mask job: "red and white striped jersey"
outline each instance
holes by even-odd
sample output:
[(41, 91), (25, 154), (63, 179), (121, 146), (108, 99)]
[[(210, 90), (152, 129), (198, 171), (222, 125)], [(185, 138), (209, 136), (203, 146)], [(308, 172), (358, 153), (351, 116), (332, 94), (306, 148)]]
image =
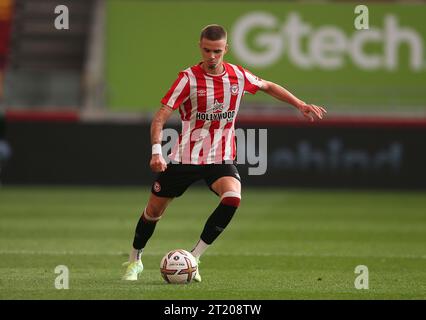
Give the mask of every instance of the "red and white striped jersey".
[(234, 160), (236, 156), (235, 134), (234, 125), (242, 97), (246, 91), (254, 95), (262, 85), (262, 80), (240, 66), (223, 62), (225, 69), (222, 74), (214, 75), (206, 73), (199, 64), (186, 69), (179, 73), (178, 77), (161, 101), (162, 104), (175, 110), (179, 108), (182, 121), (182, 129), (179, 139), (173, 148), (169, 156), (170, 160), (186, 164), (205, 164), (220, 163), (227, 160)]

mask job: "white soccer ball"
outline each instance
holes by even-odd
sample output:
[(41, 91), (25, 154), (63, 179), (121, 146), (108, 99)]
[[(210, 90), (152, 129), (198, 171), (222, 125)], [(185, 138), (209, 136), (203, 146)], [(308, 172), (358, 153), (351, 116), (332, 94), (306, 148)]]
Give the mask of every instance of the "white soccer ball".
[(177, 249), (169, 252), (163, 257), (160, 264), (160, 268), (161, 274), (164, 280), (169, 283), (178, 284), (189, 283), (193, 280), (195, 276), (198, 271), (198, 266), (197, 261), (193, 255), (189, 252), (185, 250), (181, 249)]

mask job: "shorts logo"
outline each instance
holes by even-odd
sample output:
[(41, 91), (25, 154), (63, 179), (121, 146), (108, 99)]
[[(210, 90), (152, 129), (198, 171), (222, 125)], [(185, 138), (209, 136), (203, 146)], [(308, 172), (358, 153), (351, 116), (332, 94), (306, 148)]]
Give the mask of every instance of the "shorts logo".
[(231, 87), (231, 94), (233, 95), (237, 95), (239, 91), (239, 88), (237, 84), (233, 84)]
[(160, 186), (159, 182), (156, 181), (153, 186), (153, 190), (156, 192), (160, 192), (161, 190), (161, 184)]

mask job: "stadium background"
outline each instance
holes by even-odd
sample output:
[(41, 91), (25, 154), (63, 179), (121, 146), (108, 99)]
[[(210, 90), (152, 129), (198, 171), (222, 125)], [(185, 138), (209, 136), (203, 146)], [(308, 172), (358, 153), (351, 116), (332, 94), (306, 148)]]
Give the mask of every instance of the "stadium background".
[[(0, 193), (2, 298), (183, 298), (243, 299), (258, 298), (425, 298), (426, 206), (426, 109), (425, 4), (421, 2), (376, 1), (363, 3), (369, 8), (369, 30), (354, 30), (355, 2), (243, 1), (31, 0), (0, 0)], [(304, 100), (327, 107), (327, 119), (309, 124), (290, 107), (276, 102), (261, 93), (244, 99), (236, 126), (245, 129), (268, 129), (268, 150), (256, 149), (260, 157), (267, 155), (268, 172), (260, 176), (248, 176), (249, 165), (240, 166), (244, 190), (242, 212), (212, 250), (203, 267), (211, 280), (208, 293), (200, 287), (184, 291), (161, 287), (156, 266), (163, 253), (177, 246), (191, 246), (216, 200), (202, 185), (195, 186), (181, 199), (176, 200), (149, 245), (152, 251), (147, 254), (147, 292), (113, 281), (119, 277), (119, 261), (125, 257), (138, 213), (143, 209), (153, 176), (148, 165), (150, 155), (149, 124), (160, 100), (180, 70), (197, 62), (199, 58), (197, 44), (200, 28), (211, 23), (223, 24), (229, 31), (230, 51), (226, 60), (245, 66), (258, 76), (281, 84)], [(74, 292), (53, 291), (54, 265), (68, 263), (75, 268)], [(354, 269), (357, 264), (373, 265), (372, 277), (376, 277), (368, 294), (353, 288)], [(69, 8), (69, 29), (57, 30), (54, 24), (58, 4)], [(239, 273), (252, 258), (263, 261), (246, 272), (259, 287), (257, 291), (244, 281), (246, 273)], [(217, 275), (227, 269), (213, 262), (236, 260), (235, 271), (224, 277)], [(179, 129), (179, 120), (176, 114), (167, 126)], [(266, 268), (266, 280), (254, 272), (258, 268)], [(95, 278), (99, 275), (104, 281), (88, 282), (89, 274)], [(112, 261), (117, 262), (117, 268), (105, 269)], [(94, 271), (87, 273), (85, 266), (87, 260)], [(279, 281), (268, 287), (278, 275)]]

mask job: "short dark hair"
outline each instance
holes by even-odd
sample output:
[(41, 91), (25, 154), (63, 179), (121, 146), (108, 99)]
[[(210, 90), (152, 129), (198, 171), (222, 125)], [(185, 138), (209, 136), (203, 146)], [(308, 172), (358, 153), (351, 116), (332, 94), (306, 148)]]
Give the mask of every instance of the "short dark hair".
[(225, 29), (221, 26), (216, 24), (210, 24), (212, 25), (208, 25), (202, 29), (200, 37), (200, 42), (203, 38), (214, 41), (224, 39), (228, 38), (227, 37), (227, 33)]

